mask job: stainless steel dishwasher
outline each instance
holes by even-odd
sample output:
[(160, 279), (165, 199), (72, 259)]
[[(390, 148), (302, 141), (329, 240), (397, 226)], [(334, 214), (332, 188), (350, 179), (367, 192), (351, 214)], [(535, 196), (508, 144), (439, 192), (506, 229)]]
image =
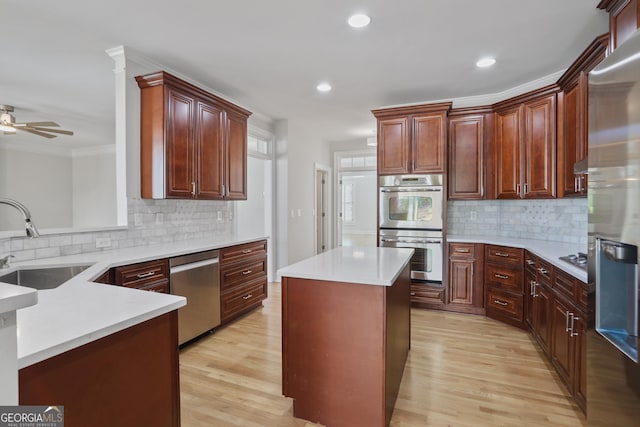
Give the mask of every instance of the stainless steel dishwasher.
[(217, 249), (183, 256), (170, 259), (170, 282), (171, 294), (187, 297), (187, 305), (178, 310), (178, 325), (179, 343), (182, 344), (216, 327), (221, 324), (220, 305), (219, 254)]

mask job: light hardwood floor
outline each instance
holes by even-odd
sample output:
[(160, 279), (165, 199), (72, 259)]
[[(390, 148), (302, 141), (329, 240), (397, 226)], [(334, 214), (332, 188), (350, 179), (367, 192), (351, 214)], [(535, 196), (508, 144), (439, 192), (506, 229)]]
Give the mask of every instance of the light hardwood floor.
[[(484, 317), (414, 309), (412, 313), (412, 345), (390, 426), (492, 426), (585, 426), (584, 418), (565, 391), (553, 369), (543, 358), (527, 333)], [(181, 399), (182, 427), (216, 427), (220, 426), (265, 427), (299, 427), (316, 425), (292, 417), (292, 401), (281, 395), (281, 321), (279, 284), (269, 284), (270, 295), (263, 307), (180, 351)]]

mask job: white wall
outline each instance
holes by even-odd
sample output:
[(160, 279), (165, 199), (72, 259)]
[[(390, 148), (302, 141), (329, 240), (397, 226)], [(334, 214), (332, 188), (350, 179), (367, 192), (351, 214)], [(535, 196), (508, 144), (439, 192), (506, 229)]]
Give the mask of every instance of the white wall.
[[(72, 169), (70, 156), (53, 153), (44, 153), (31, 150), (24, 150), (0, 146), (0, 196), (14, 199), (25, 205), (29, 210), (35, 223), (38, 228), (65, 228), (72, 226)], [(0, 204), (0, 231), (17, 230), (24, 229), (24, 220), (21, 214), (10, 206)]]
[(236, 202), (236, 220), (238, 232), (243, 233), (260, 235), (265, 234), (268, 228), (266, 210), (266, 196), (267, 190), (264, 185), (268, 182), (265, 176), (270, 173), (269, 160), (249, 156), (247, 160), (247, 200), (240, 201)]
[(98, 224), (117, 224), (117, 219), (116, 207), (113, 203), (105, 204), (103, 200), (116, 201), (116, 174), (114, 145), (88, 150), (75, 150), (72, 157), (73, 189), (73, 228), (89, 228)]
[(289, 127), (288, 120), (284, 119), (280, 119), (275, 122), (274, 130), (275, 136), (276, 179), (275, 186), (275, 206), (276, 226), (274, 242), (274, 246), (276, 251), (276, 268), (280, 268), (288, 265), (288, 219), (289, 215), (288, 210), (288, 156), (289, 134)]
[(315, 178), (315, 164), (330, 165), (330, 153), (328, 144), (307, 130), (303, 123), (297, 123), (290, 120), (288, 128), (288, 251), (288, 265), (309, 257), (315, 255), (314, 241), (315, 219), (314, 212), (315, 202), (314, 198)]

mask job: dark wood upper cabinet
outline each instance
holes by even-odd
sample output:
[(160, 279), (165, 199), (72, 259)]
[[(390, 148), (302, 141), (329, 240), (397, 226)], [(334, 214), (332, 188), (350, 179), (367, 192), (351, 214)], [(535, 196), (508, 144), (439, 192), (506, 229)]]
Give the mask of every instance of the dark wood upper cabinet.
[(491, 107), (480, 107), (472, 109), (451, 110), (449, 116), (448, 139), (448, 193), (449, 199), (483, 199), (485, 195), (485, 183), (486, 163), (487, 159), (485, 155), (487, 136), (487, 131), (491, 129)]
[(375, 110), (371, 111), (378, 120), (378, 175), (385, 175), (416, 173), (420, 174), (445, 173), (446, 169), (446, 123), (447, 113), (451, 107), (452, 103), (441, 103)]
[(135, 77), (141, 90), (141, 194), (143, 198), (216, 199), (246, 199), (247, 119), (252, 113), (165, 72)]
[(606, 33), (596, 38), (569, 68), (558, 81), (561, 91), (558, 95), (558, 106), (557, 153), (558, 162), (557, 173), (557, 197), (565, 197), (586, 196), (587, 182), (587, 174), (574, 174), (574, 163), (588, 158), (588, 73), (606, 57), (610, 35)]
[(554, 198), (556, 193), (555, 183), (556, 171), (556, 85), (551, 85), (494, 105), (495, 113), (494, 157), (495, 165), (495, 195), (497, 199), (540, 198)]
[(610, 33), (610, 41), (609, 45), (612, 52), (614, 50), (631, 36), (640, 26), (640, 0), (601, 0), (597, 7), (606, 10), (610, 15), (609, 23)]

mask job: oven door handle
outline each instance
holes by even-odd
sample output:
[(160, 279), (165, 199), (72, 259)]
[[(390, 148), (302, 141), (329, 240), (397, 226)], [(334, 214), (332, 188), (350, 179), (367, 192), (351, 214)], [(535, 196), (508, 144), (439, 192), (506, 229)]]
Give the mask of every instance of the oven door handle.
[(441, 192), (443, 188), (381, 188), (380, 191), (383, 192)]
[(442, 244), (442, 240), (417, 240), (397, 239), (381, 238), (381, 241), (384, 242), (405, 243), (408, 244)]

